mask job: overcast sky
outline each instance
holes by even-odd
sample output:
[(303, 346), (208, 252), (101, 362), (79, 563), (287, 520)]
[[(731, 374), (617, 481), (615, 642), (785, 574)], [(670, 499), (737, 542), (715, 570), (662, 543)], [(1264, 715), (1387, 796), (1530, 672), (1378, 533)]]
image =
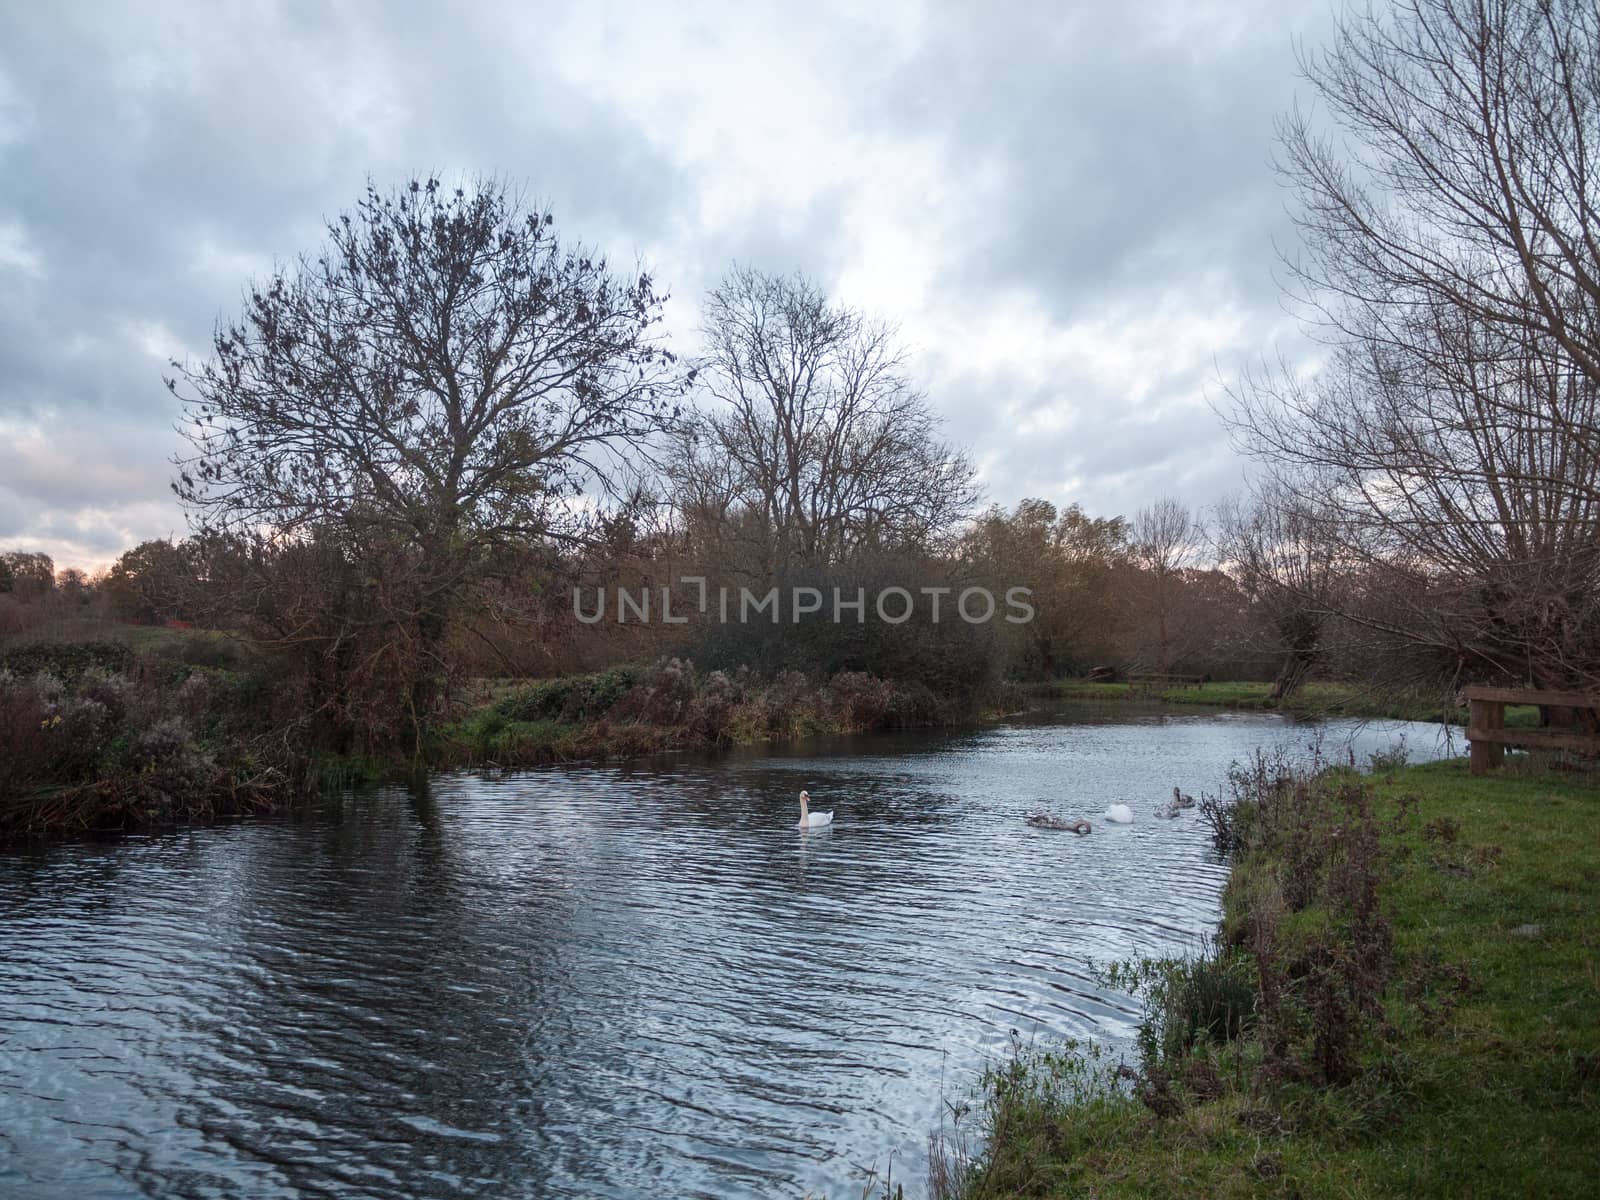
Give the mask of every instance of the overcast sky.
[(955, 439), (973, 450), (991, 500), (1038, 496), (1105, 515), (1130, 512), (1162, 493), (1206, 505), (1238, 486), (1243, 468), (1207, 403), (1243, 362), (1294, 342), (1295, 327), (1277, 298), (1274, 245), (1293, 244), (1282, 191), (1269, 169), (1274, 117), (1306, 93), (1295, 72), (1294, 40), (1321, 41), (1330, 17), (1326, 2), (946, 4), (529, 5), (0, 3), (0, 548), (45, 549), (62, 566), (100, 567), (134, 542), (187, 529), (168, 488), (178, 406), (161, 384), (167, 359), (202, 356), (218, 315), (236, 313), (246, 280), (321, 242), (323, 222), (357, 199), (369, 174), (382, 187), (417, 173), (498, 173), (553, 206), (562, 236), (599, 246), (622, 265), (642, 257), (673, 293), (668, 313), (680, 350), (691, 351), (699, 299), (734, 259), (771, 271), (803, 270), (843, 299), (899, 321), (918, 376)]

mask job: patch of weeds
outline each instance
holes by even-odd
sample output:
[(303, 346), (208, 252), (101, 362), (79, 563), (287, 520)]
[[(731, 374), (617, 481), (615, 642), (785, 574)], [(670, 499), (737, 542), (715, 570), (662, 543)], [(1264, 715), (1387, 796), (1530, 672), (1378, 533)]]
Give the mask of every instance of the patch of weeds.
[(1475, 847), (1471, 852), (1471, 858), (1474, 865), (1481, 869), (1491, 869), (1499, 865), (1504, 852), (1502, 846), (1491, 844)]
[(1457, 842), (1461, 829), (1460, 821), (1448, 816), (1439, 816), (1425, 823), (1420, 833), (1425, 840), (1444, 846), (1452, 846)]
[(1180, 1061), (1199, 1044), (1232, 1042), (1247, 1029), (1255, 1016), (1257, 987), (1254, 964), (1245, 953), (1208, 940), (1197, 955), (1184, 958), (1140, 959), (1114, 964), (1097, 974), (1103, 983), (1143, 1000), (1144, 1016), (1138, 1030), (1138, 1045), (1147, 1074)]
[(1477, 990), (1478, 985), (1470, 967), (1466, 963), (1447, 961), (1435, 948), (1429, 947), (1411, 959), (1402, 982), (1404, 1000), (1414, 1009), (1421, 1022), (1434, 1022), (1448, 1015), (1463, 999)]
[(1401, 733), (1396, 743), (1384, 750), (1376, 751), (1369, 755), (1368, 768), (1371, 774), (1392, 775), (1410, 763), (1410, 754), (1405, 735)]

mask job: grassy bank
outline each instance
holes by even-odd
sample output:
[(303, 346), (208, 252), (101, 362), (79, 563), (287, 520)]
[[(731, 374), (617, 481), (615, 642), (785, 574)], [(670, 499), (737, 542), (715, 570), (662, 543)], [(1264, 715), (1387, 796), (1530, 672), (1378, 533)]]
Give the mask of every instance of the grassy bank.
[[(1308, 683), (1282, 702), (1270, 699), (1271, 683), (1251, 681), (1214, 681), (1195, 687), (1150, 689), (1122, 682), (1098, 682), (1063, 680), (1035, 686), (1034, 694), (1070, 701), (1101, 702), (1123, 701), (1208, 706), (1242, 710), (1274, 710), (1306, 718), (1335, 716), (1422, 721), (1466, 725), (1467, 708), (1442, 702), (1437, 696), (1385, 694), (1348, 684), (1323, 682)], [(1536, 727), (1539, 723), (1539, 709), (1529, 706), (1509, 706), (1505, 712), (1508, 727)]]
[(1590, 781), (1532, 773), (1473, 779), (1460, 762), (1445, 761), (1362, 781), (1346, 771), (1283, 787), (1267, 772), (1246, 773), (1232, 831), (1238, 838), (1220, 942), (1187, 963), (1143, 964), (1119, 973), (1148, 1006), (1138, 1066), (1119, 1073), (1080, 1050), (1020, 1054), (986, 1078), (980, 1114), (991, 1135), (987, 1153), (970, 1172), (943, 1159), (944, 1194), (969, 1199), (1009, 1196), (1589, 1196), (1600, 1172), (1600, 922), (1600, 790)]
[(153, 828), (249, 812), (274, 812), (325, 791), (359, 783), (399, 779), (433, 767), (508, 769), (870, 730), (953, 725), (1018, 706), (1019, 698), (1002, 688), (964, 703), (917, 683), (898, 683), (851, 671), (818, 680), (792, 671), (763, 679), (746, 670), (701, 672), (678, 659), (541, 681), (475, 681), (463, 690), (451, 716), (430, 729), (417, 755), (380, 748), (321, 751), (304, 707), (236, 644), (200, 631), (160, 631), (158, 636), (94, 641), (28, 640), (0, 650), (0, 840), (101, 830)]

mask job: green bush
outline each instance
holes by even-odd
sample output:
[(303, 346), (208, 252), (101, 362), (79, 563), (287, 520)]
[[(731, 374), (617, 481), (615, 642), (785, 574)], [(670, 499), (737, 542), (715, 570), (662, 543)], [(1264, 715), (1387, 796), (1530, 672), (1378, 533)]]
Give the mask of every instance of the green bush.
[(42, 641), (17, 647), (0, 654), (0, 668), (20, 677), (45, 673), (72, 686), (87, 672), (97, 670), (112, 673), (126, 670), (135, 657), (130, 647), (123, 643), (110, 641), (61, 642)]
[(609, 712), (644, 676), (644, 668), (634, 665), (623, 665), (594, 674), (541, 681), (520, 689), (497, 702), (493, 710), (506, 720), (530, 722), (549, 720), (576, 722), (593, 720)]
[(221, 634), (193, 632), (158, 644), (153, 653), (188, 666), (232, 670), (240, 668), (246, 664), (247, 654), (241, 643)]
[[(946, 699), (943, 707), (967, 714), (976, 708), (981, 692), (994, 679), (1001, 649), (995, 623), (973, 625), (956, 615), (958, 584), (942, 576), (937, 564), (885, 562), (791, 571), (777, 580), (780, 603), (779, 621), (764, 616), (707, 624), (698, 634), (690, 656), (702, 667), (731, 670), (744, 665), (765, 679), (793, 670), (815, 680), (831, 679), (843, 673), (871, 676), (905, 686), (920, 684)], [(880, 620), (872, 610), (877, 596), (895, 586), (912, 593), (914, 612), (901, 624)], [(813, 587), (824, 597), (821, 610), (795, 619), (789, 606), (795, 588)], [(846, 599), (864, 594), (864, 620), (855, 621), (853, 611), (843, 611), (841, 621), (833, 620), (833, 590)], [(938, 600), (939, 618), (934, 620), (935, 599), (921, 592), (922, 587), (954, 588)]]

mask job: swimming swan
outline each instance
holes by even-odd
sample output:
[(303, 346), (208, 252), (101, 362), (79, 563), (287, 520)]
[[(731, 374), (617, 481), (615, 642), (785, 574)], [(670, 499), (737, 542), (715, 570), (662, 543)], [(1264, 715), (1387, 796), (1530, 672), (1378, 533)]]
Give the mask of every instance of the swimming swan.
[(1103, 815), (1106, 821), (1119, 824), (1130, 823), (1134, 820), (1131, 809), (1125, 804), (1118, 803), (1109, 806)]
[(1158, 808), (1155, 814), (1158, 818), (1167, 819), (1176, 819), (1182, 811), (1193, 807), (1195, 803), (1193, 798), (1181, 792), (1180, 788), (1174, 787), (1172, 799)]
[(1090, 834), (1092, 827), (1087, 820), (1066, 820), (1041, 812), (1028, 814), (1024, 819), (1028, 825), (1039, 828), (1072, 832), (1080, 836)]
[(833, 820), (833, 811), (809, 813), (809, 792), (804, 790), (800, 794), (801, 815), (798, 824), (798, 828), (815, 828), (831, 824)]

